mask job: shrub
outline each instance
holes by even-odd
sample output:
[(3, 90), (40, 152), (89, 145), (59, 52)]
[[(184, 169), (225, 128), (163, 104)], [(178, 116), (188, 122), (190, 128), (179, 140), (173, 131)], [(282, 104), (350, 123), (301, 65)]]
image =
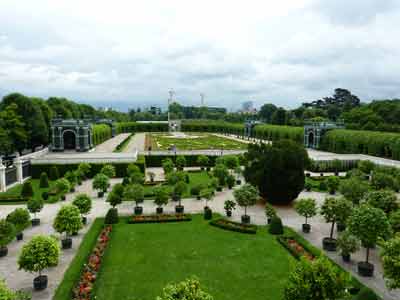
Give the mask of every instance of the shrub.
[(15, 236), (16, 230), (14, 224), (5, 220), (6, 219), (1, 219), (0, 222), (0, 247), (5, 246), (13, 240)]
[(21, 292), (15, 292), (8, 288), (4, 280), (2, 279), (0, 279), (0, 299), (3, 300), (30, 300), (31, 298), (27, 296), (26, 297), (22, 297)]
[(133, 184), (144, 184), (145, 180), (145, 175), (144, 177), (143, 173), (139, 172), (137, 172), (133, 173), (130, 177), (130, 182)]
[(381, 172), (374, 172), (372, 176), (371, 184), (375, 189), (379, 190), (389, 188), (387, 189), (397, 190), (399, 186), (397, 181), (394, 176)]
[(175, 166), (174, 165), (173, 161), (169, 158), (166, 159), (162, 161), (162, 166), (165, 174), (169, 174), (169, 173), (173, 172)]
[(205, 187), (201, 184), (196, 184), (192, 186), (190, 191), (191, 195), (196, 196), (200, 195), (200, 191)]
[(67, 236), (79, 231), (83, 226), (81, 217), (79, 209), (74, 205), (65, 205), (59, 210), (55, 218), (53, 223), (53, 227), (59, 234), (66, 233)]
[(400, 210), (399, 210), (390, 214), (389, 221), (392, 229), (394, 233), (400, 232)]
[(265, 213), (268, 219), (272, 219), (273, 217), (277, 215), (276, 212), (275, 208), (269, 203), (266, 203), (265, 209)]
[(345, 180), (340, 183), (339, 188), (340, 193), (348, 200), (352, 202), (357, 205), (363, 199), (369, 188), (367, 183), (356, 178), (352, 178)]
[(48, 188), (49, 186), (48, 178), (47, 174), (48, 173), (42, 172), (40, 177), (40, 181), (39, 186), (41, 188)]
[(334, 194), (337, 190), (339, 186), (340, 182), (340, 181), (339, 177), (335, 176), (329, 176), (326, 180), (326, 185), (328, 189), (328, 191), (332, 194)]
[(305, 224), (307, 224), (308, 217), (309, 218), (314, 217), (317, 213), (317, 207), (315, 199), (309, 198), (303, 198), (305, 199), (301, 199), (295, 203), (295, 209), (299, 215), (305, 217)]
[(400, 266), (399, 262), (400, 256), (400, 235), (397, 235), (396, 237), (385, 242), (381, 246), (381, 251), (380, 255), (381, 255), (384, 272), (384, 277), (386, 281), (386, 285), (391, 289), (395, 289), (400, 288), (400, 276), (399, 278), (400, 270)]
[(91, 165), (87, 163), (80, 163), (78, 167), (78, 171), (79, 171), (83, 178), (81, 179), (85, 179), (88, 178), (91, 171)]
[(217, 164), (213, 169), (213, 176), (218, 179), (218, 184), (221, 186), (225, 185), (227, 176), (229, 175), (227, 167), (223, 164)]
[(289, 140), (276, 141), (272, 145), (266, 144), (250, 144), (245, 157), (247, 164), (245, 168), (244, 175), (246, 181), (258, 187), (260, 193), (268, 202), (278, 204), (286, 204), (292, 202), (297, 197), (304, 187), (305, 178), (304, 171), (309, 162), (308, 155), (303, 146)]
[(381, 190), (379, 191), (372, 191), (366, 194), (365, 199), (368, 204), (374, 207), (382, 209), (386, 214), (390, 214), (390, 213), (399, 209), (399, 206), (396, 194), (392, 191), (386, 190)]
[(234, 176), (232, 175), (228, 175), (226, 178), (226, 184), (227, 184), (229, 188), (231, 188), (235, 185), (235, 181), (236, 181)]
[(156, 298), (158, 300), (173, 300), (171, 299), (178, 300), (213, 300), (213, 297), (209, 294), (201, 289), (199, 281), (195, 278), (190, 278), (186, 280), (176, 284), (168, 284), (163, 290), (162, 295)]
[(333, 237), (333, 233), (334, 227), (337, 222), (339, 222), (344, 225), (346, 220), (352, 212), (353, 206), (349, 201), (342, 197), (343, 198), (326, 198), (321, 208), (321, 214), (324, 218), (326, 222), (331, 223), (330, 238), (331, 240)]
[(223, 156), (223, 159), (224, 163), (228, 169), (233, 170), (237, 167), (239, 166), (239, 160), (237, 156), (235, 155), (225, 155), (227, 156)]
[(74, 205), (79, 209), (81, 215), (87, 215), (90, 211), (92, 207), (92, 199), (86, 194), (80, 194), (76, 196), (72, 203)]
[(128, 177), (124, 177), (122, 183), (123, 186), (125, 186), (131, 183), (130, 180), (130, 178)]
[(36, 213), (40, 212), (42, 210), (43, 206), (43, 201), (39, 199), (32, 198), (28, 200), (27, 205), (27, 209), (31, 212), (29, 213), (33, 213), (36, 218)]
[(178, 169), (183, 169), (186, 165), (186, 158), (184, 156), (180, 155), (176, 157), (176, 165)]
[(27, 209), (23, 208), (17, 208), (9, 214), (8, 215), (6, 219), (6, 220), (14, 225), (17, 232), (18, 233), (22, 231), (30, 225), (30, 217), (29, 212)]
[(44, 201), (46, 201), (49, 197), (49, 193), (46, 191), (44, 191), (41, 196)]
[(354, 253), (359, 250), (360, 246), (360, 244), (359, 240), (348, 231), (347, 230), (338, 236), (337, 241), (337, 246), (341, 252), (342, 255), (348, 255)]
[(98, 173), (93, 179), (92, 185), (93, 189), (95, 189), (104, 192), (108, 189), (109, 183), (109, 177), (101, 173)]
[(278, 216), (274, 216), (271, 218), (271, 222), (268, 228), (269, 232), (270, 233), (274, 235), (278, 235), (283, 234), (283, 228), (282, 221)]
[(18, 259), (18, 263), (19, 269), (23, 269), (29, 272), (39, 272), (40, 276), (43, 269), (47, 268), (57, 266), (59, 261), (60, 252), (60, 248), (57, 242), (53, 237), (47, 236), (37, 235), (32, 238), (29, 242), (24, 245)]
[(143, 202), (144, 198), (144, 189), (142, 185), (138, 184), (132, 184), (134, 185), (129, 185), (125, 187), (123, 195), (123, 200), (128, 201), (133, 201), (137, 204), (135, 205), (138, 206), (138, 204)]
[(25, 198), (29, 198), (33, 197), (34, 194), (31, 182), (28, 180), (29, 181), (25, 181), (22, 187), (21, 194), (21, 196)]
[[(104, 165), (100, 172), (101, 173), (105, 175), (110, 178), (112, 178), (116, 176), (116, 174), (115, 167), (113, 165), (107, 164), (108, 165)], [(140, 169), (135, 165), (139, 170), (140, 172)], [(129, 166), (128, 167), (129, 169)]]
[(167, 204), (169, 199), (169, 193), (167, 187), (159, 186), (157, 186), (154, 190), (155, 198), (154, 202), (158, 207), (162, 207), (162, 206)]
[(199, 155), (197, 158), (197, 164), (202, 167), (205, 167), (209, 166), (209, 158), (207, 156), (203, 155)]
[[(69, 188), (68, 190), (74, 187), (76, 184), (78, 180), (77, 177), (76, 172), (72, 171), (68, 171), (64, 174), (64, 178), (69, 181)], [(59, 180), (64, 180), (62, 179), (61, 179)]]
[(246, 184), (241, 187), (235, 190), (234, 191), (233, 193), (235, 200), (239, 206), (244, 207), (245, 211), (245, 216), (247, 216), (247, 207), (256, 204), (256, 203), (259, 198), (258, 189), (253, 186), (249, 184)]
[(59, 194), (63, 195), (67, 194), (70, 190), (71, 186), (69, 181), (68, 180), (64, 178), (59, 178), (55, 183), (55, 185), (57, 189), (58, 193), (61, 193)]
[(366, 287), (362, 287), (360, 291), (354, 298), (354, 300), (379, 300), (378, 296), (376, 295), (374, 291)]
[(57, 166), (53, 166), (50, 168), (50, 172), (49, 174), (50, 180), (54, 181), (60, 178), (59, 172)]
[(110, 208), (106, 214), (104, 223), (107, 224), (117, 224), (119, 221), (118, 210), (115, 208)]
[(374, 170), (375, 166), (376, 165), (372, 162), (368, 160), (362, 160), (358, 162), (358, 168), (363, 172), (367, 174), (369, 174)]

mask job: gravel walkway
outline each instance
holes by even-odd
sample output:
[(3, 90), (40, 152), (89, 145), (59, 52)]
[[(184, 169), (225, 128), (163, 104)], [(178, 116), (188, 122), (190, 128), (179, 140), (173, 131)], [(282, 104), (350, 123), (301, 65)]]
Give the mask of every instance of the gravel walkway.
[(93, 151), (94, 152), (104, 153), (113, 152), (114, 150), (118, 145), (119, 144), (131, 134), (128, 133), (121, 133), (123, 134), (119, 134), (114, 137), (110, 139), (109, 139), (101, 144), (97, 145)]
[[(75, 193), (67, 195), (67, 202), (46, 205), (39, 215), (41, 219), (41, 225), (24, 231), (24, 242), (13, 241), (9, 246), (9, 255), (0, 259), (0, 277), (4, 277), (11, 288), (32, 291), (32, 281), (35, 275), (17, 269), (16, 259), (22, 245), (36, 234), (55, 234), (51, 224), (56, 213), (63, 204), (71, 202), (76, 194), (85, 192), (93, 197), (93, 207), (88, 219), (89, 223), (78, 236), (73, 237), (73, 249), (63, 251), (59, 266), (47, 270), (43, 273), (49, 276), (49, 286), (45, 291), (33, 293), (33, 300), (51, 300), (57, 285), (61, 282), (64, 273), (75, 255), (83, 236), (89, 228), (95, 217), (104, 216), (109, 207), (104, 198), (99, 199), (91, 187), (91, 180), (84, 182), (82, 186), (78, 186)], [(359, 277), (356, 272), (356, 261), (364, 259), (365, 255), (364, 249), (354, 255), (351, 263), (343, 263), (341, 258), (335, 253), (327, 253), (331, 258), (346, 269), (352, 272), (358, 279), (378, 292), (384, 299), (393, 300), (400, 300), (400, 290), (388, 291), (384, 283), (380, 261), (376, 250), (371, 250), (371, 260), (376, 266), (375, 277), (371, 278)], [(300, 229), (304, 220), (293, 211), (292, 207), (278, 207), (277, 210), (285, 225), (289, 226), (295, 229), (314, 245), (321, 248), (321, 239), (328, 234), (330, 226), (319, 217), (311, 219), (312, 229), (310, 234), (303, 234)], [(217, 194), (209, 204), (213, 211), (224, 215), (223, 205), (226, 199), (233, 199), (232, 190), (225, 190)], [(251, 217), (252, 224), (265, 225), (264, 209), (261, 204), (248, 208), (248, 213)], [(183, 204), (187, 213), (199, 213), (203, 212), (204, 201), (193, 199), (184, 199)], [(303, 192), (299, 197), (313, 197), (320, 205), (327, 194), (312, 192)], [(127, 215), (133, 213), (133, 203), (124, 202), (118, 207), (120, 214)], [(0, 218), (5, 217), (10, 211), (20, 206), (11, 205), (7, 206), (0, 206)], [(152, 201), (146, 201), (143, 205), (146, 214), (155, 212), (155, 206)], [(239, 222), (242, 212), (241, 208), (234, 210), (232, 219)], [(175, 203), (171, 202), (163, 209), (167, 212), (174, 212)], [(111, 183), (113, 185), (122, 179), (113, 179)], [(157, 174), (162, 171), (153, 169)]]
[(128, 152), (143, 151), (145, 150), (145, 141), (146, 133), (135, 133), (131, 138), (129, 143), (128, 144), (125, 148), (123, 152)]

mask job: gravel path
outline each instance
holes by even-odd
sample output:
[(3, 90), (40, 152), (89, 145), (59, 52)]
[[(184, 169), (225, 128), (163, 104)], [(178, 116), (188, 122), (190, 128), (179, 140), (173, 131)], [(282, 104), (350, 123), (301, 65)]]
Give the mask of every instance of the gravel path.
[(131, 134), (128, 133), (121, 133), (123, 134), (119, 134), (112, 138), (96, 146), (93, 152), (97, 152), (101, 153), (108, 152), (113, 152), (114, 150), (118, 145), (119, 144)]
[(131, 138), (129, 143), (128, 144), (125, 148), (123, 152), (128, 152), (143, 151), (145, 150), (145, 141), (146, 133), (135, 133)]
[[(32, 291), (32, 281), (35, 275), (17, 269), (16, 259), (22, 245), (36, 234), (55, 234), (52, 225), (53, 218), (61, 206), (72, 201), (76, 194), (85, 192), (93, 197), (93, 207), (88, 219), (88, 225), (81, 231), (79, 235), (73, 238), (73, 248), (63, 251), (59, 266), (47, 270), (43, 273), (49, 276), (49, 286), (45, 291), (33, 293), (33, 300), (51, 300), (57, 285), (61, 282), (64, 273), (75, 255), (83, 236), (89, 228), (95, 217), (104, 216), (109, 207), (104, 198), (99, 199), (91, 187), (91, 180), (84, 182), (82, 186), (78, 186), (75, 193), (67, 195), (67, 201), (54, 204), (47, 204), (39, 215), (41, 219), (41, 225), (24, 231), (24, 241), (20, 242), (14, 241), (9, 245), (9, 255), (0, 259), (0, 277), (4, 277), (11, 288)], [(371, 278), (359, 277), (356, 272), (356, 261), (365, 259), (365, 250), (361, 250), (353, 256), (351, 263), (343, 263), (341, 258), (335, 253), (327, 253), (330, 257), (343, 267), (354, 274), (358, 279), (378, 292), (384, 299), (393, 300), (400, 299), (400, 290), (388, 292), (384, 283), (380, 261), (376, 250), (371, 250), (371, 260), (376, 266), (375, 277)], [(330, 226), (319, 217), (311, 219), (312, 231), (308, 234), (303, 234), (300, 229), (304, 220), (293, 211), (292, 207), (277, 207), (278, 212), (285, 225), (292, 227), (313, 244), (321, 249), (321, 239), (328, 234)], [(225, 199), (233, 199), (232, 190), (225, 190), (217, 194), (209, 204), (213, 211), (224, 215), (223, 207)], [(248, 208), (248, 213), (251, 217), (252, 224), (264, 225), (266, 221), (262, 204)], [(193, 199), (184, 199), (183, 204), (187, 213), (199, 213), (203, 212), (204, 201)], [(327, 194), (312, 192), (302, 192), (299, 198), (310, 197), (315, 198), (320, 205)], [(120, 214), (128, 215), (133, 212), (133, 203), (124, 202), (118, 207)], [(19, 206), (14, 205), (0, 206), (0, 219)], [(155, 212), (155, 206), (152, 201), (144, 201), (143, 206), (146, 214)], [(233, 212), (232, 220), (239, 221), (243, 210), (239, 208)], [(175, 203), (171, 202), (163, 209), (167, 212), (174, 212)], [(113, 185), (122, 179), (113, 179), (111, 183)], [(152, 169), (153, 172), (160, 173), (160, 169)]]

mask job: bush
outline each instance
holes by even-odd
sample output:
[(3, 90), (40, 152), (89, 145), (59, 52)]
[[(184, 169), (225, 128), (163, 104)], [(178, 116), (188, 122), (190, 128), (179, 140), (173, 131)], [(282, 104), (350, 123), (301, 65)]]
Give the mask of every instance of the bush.
[(204, 187), (202, 184), (196, 184), (192, 186), (190, 192), (192, 196), (196, 196), (200, 195), (200, 191), (205, 188)]
[(58, 166), (52, 166), (50, 169), (50, 174), (49, 172), (50, 180), (54, 181), (60, 178), (59, 171), (57, 167)]
[(78, 167), (78, 171), (79, 171), (83, 178), (80, 179), (84, 179), (88, 178), (89, 175), (91, 170), (91, 165), (88, 163), (80, 163)]
[(367, 174), (369, 174), (374, 170), (375, 166), (376, 165), (372, 162), (368, 160), (363, 160), (358, 162), (358, 168), (363, 172)]
[(339, 250), (340, 250), (342, 255), (348, 255), (354, 253), (359, 250), (360, 246), (360, 243), (358, 239), (349, 232), (347, 231), (346, 231), (339, 235), (337, 239), (337, 246)]
[(0, 247), (3, 246), (5, 246), (13, 240), (15, 236), (16, 232), (15, 225), (10, 222), (6, 221), (5, 219), (1, 219), (0, 222)]
[(281, 219), (277, 216), (273, 216), (271, 219), (271, 222), (268, 229), (270, 234), (277, 235), (283, 234), (283, 227)]
[[(116, 174), (115, 167), (113, 165), (107, 164), (108, 165), (104, 165), (100, 172), (101, 173), (105, 175), (110, 178), (112, 178), (116, 176)], [(136, 167), (140, 170), (135, 164), (134, 166)]]
[(183, 169), (186, 165), (186, 158), (184, 156), (180, 155), (178, 157), (177, 155), (176, 161), (176, 165), (178, 169)]
[(6, 219), (6, 220), (14, 225), (17, 232), (18, 233), (22, 231), (30, 225), (30, 217), (29, 212), (27, 209), (21, 208), (17, 208), (9, 214), (8, 215)]
[(379, 300), (378, 296), (375, 293), (375, 292), (370, 289), (366, 287), (363, 287), (360, 291), (355, 297), (354, 300)]
[(23, 269), (29, 272), (40, 272), (46, 268), (57, 266), (59, 261), (60, 252), (60, 248), (57, 242), (53, 237), (47, 236), (38, 235), (33, 237), (30, 241), (23, 246), (20, 254), (18, 260), (19, 269)]
[(49, 186), (48, 178), (47, 173), (43, 172), (42, 171), (40, 178), (40, 182), (39, 187), (42, 188), (48, 188)]
[(57, 187), (57, 192), (63, 195), (67, 194), (70, 190), (71, 186), (70, 182), (67, 179), (63, 178), (59, 178), (55, 183), (56, 189)]
[(252, 234), (256, 234), (257, 232), (257, 226), (255, 225), (248, 224), (244, 224), (236, 222), (230, 221), (222, 218), (220, 219), (210, 221), (210, 225), (227, 230), (233, 231), (236, 232)]
[(326, 185), (328, 189), (329, 193), (334, 194), (337, 190), (339, 186), (340, 182), (340, 181), (339, 177), (335, 176), (329, 176), (326, 180)]
[(392, 191), (388, 190), (382, 190), (378, 191), (372, 191), (366, 194), (365, 199), (368, 204), (374, 207), (382, 209), (386, 214), (389, 214), (399, 209), (399, 206), (396, 194)]
[(32, 198), (28, 200), (27, 205), (27, 209), (32, 213), (35, 215), (42, 210), (43, 206), (43, 201), (39, 199)]
[(131, 183), (129, 177), (124, 177), (122, 183), (123, 186), (125, 186)]
[(397, 211), (392, 213), (391, 212), (389, 219), (390, 224), (394, 233), (396, 233), (400, 232), (400, 210)]
[(209, 294), (201, 289), (199, 281), (195, 278), (191, 278), (176, 284), (169, 284), (164, 288), (161, 296), (157, 297), (157, 300), (170, 300), (172, 299), (177, 300), (213, 300), (213, 297)]
[(66, 235), (71, 235), (74, 233), (79, 231), (83, 226), (81, 217), (79, 209), (74, 205), (65, 205), (59, 210), (54, 220), (53, 225), (54, 229), (61, 234), (66, 232)]
[(72, 203), (74, 205), (79, 209), (81, 215), (86, 215), (90, 212), (92, 205), (92, 200), (88, 195), (84, 194), (80, 194), (76, 196)]
[(391, 189), (395, 191), (399, 189), (399, 185), (395, 177), (389, 174), (381, 172), (374, 172), (372, 176), (371, 184), (374, 188), (378, 190), (383, 189)]
[(29, 181), (25, 181), (22, 187), (21, 194), (21, 196), (25, 198), (29, 198), (33, 197), (34, 194), (31, 182), (28, 180)]
[(104, 192), (106, 191), (109, 185), (109, 177), (101, 173), (98, 173), (94, 178), (92, 184), (93, 189), (95, 189)]
[(363, 199), (369, 188), (367, 183), (364, 182), (357, 178), (353, 177), (352, 178), (342, 181), (339, 186), (339, 190), (342, 195), (348, 200), (349, 200), (355, 204), (359, 204), (359, 202)]
[(41, 196), (42, 196), (42, 198), (45, 202), (49, 197), (49, 193), (46, 191), (44, 191)]
[(64, 178), (69, 182), (69, 189), (73, 188), (76, 184), (78, 180), (77, 177), (76, 172), (74, 171), (69, 171), (64, 174)]
[(235, 185), (235, 183), (236, 181), (234, 176), (232, 175), (228, 175), (226, 179), (226, 183), (230, 189), (231, 188)]
[(384, 276), (386, 284), (389, 289), (396, 289), (400, 288), (400, 267), (399, 263), (400, 251), (400, 235), (397, 235), (396, 237), (382, 243), (381, 248), (381, 255), (382, 263), (384, 271)]
[(119, 221), (118, 210), (115, 208), (110, 208), (106, 214), (104, 223), (107, 224), (117, 224)]

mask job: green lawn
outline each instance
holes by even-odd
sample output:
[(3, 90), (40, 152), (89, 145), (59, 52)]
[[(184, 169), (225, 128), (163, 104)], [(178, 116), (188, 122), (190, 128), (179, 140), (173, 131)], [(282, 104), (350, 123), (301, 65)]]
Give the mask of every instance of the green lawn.
[(274, 236), (268, 234), (264, 228), (260, 228), (256, 235), (251, 235), (232, 232), (210, 226), (200, 215), (195, 215), (192, 222), (153, 224), (137, 224), (133, 225), (122, 222), (114, 227), (110, 243), (103, 260), (103, 264), (95, 288), (96, 300), (128, 299), (133, 300), (153, 300), (161, 293), (162, 289), (167, 283), (180, 281), (195, 274), (200, 280), (203, 287), (219, 300), (240, 300), (244, 299), (261, 300), (277, 300), (282, 299), (283, 289), (290, 270), (290, 264), (295, 261), (290, 255), (276, 240)]
[[(49, 180), (49, 183), (50, 187), (48, 188), (40, 188), (39, 186), (40, 180), (38, 179), (30, 179), (34, 193), (34, 198), (36, 199), (40, 198), (41, 200), (41, 196), (44, 191), (47, 191), (53, 186), (54, 182)], [(6, 191), (7, 192), (0, 193), (0, 195), (10, 195), (17, 196), (21, 194), (22, 186), (22, 184), (18, 184)], [(17, 202), (14, 204), (26, 204), (23, 202)], [(6, 202), (8, 203), (3, 203), (6, 204), (13, 204), (10, 202)], [(2, 204), (1, 202), (0, 200), (0, 204)]]
[[(187, 198), (194, 197), (190, 195), (190, 190), (193, 185), (201, 184), (206, 186), (211, 182), (211, 178), (210, 177), (205, 170), (204, 172), (189, 172), (188, 175), (189, 173), (190, 182), (189, 182), (187, 191), (183, 194), (183, 198)], [(153, 191), (156, 186), (154, 185), (145, 185), (144, 187), (145, 195), (145, 199), (149, 200), (154, 199)], [(165, 185), (169, 187), (172, 192), (172, 186), (168, 186), (165, 182)]]
[(194, 138), (176, 138), (164, 133), (160, 134), (149, 134), (151, 140), (152, 150), (168, 150), (174, 144), (178, 150), (204, 150), (211, 149), (222, 150), (220, 149), (229, 150), (242, 150), (247, 149), (247, 144), (237, 141), (221, 137), (216, 136), (211, 134), (201, 133), (187, 133), (188, 136), (192, 136)]

